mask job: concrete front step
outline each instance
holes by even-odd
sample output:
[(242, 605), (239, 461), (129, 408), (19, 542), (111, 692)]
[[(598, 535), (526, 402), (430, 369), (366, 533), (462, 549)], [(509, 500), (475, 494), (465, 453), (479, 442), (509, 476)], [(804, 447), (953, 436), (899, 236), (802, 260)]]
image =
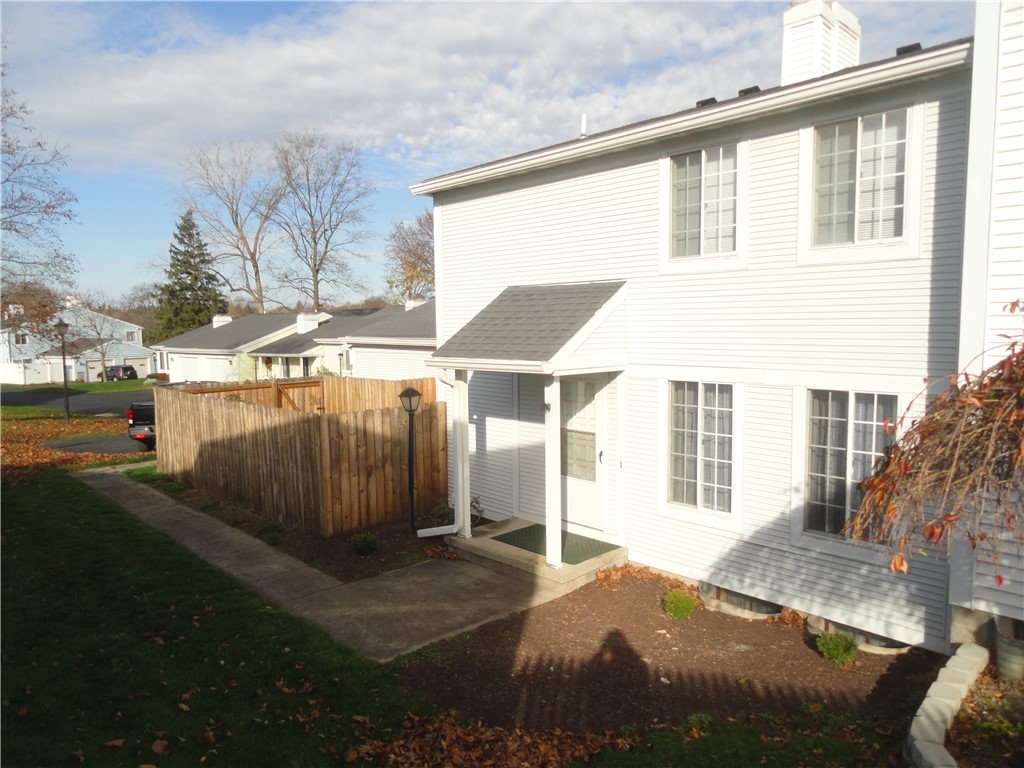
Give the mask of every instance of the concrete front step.
[(546, 590), (564, 595), (594, 580), (598, 570), (626, 564), (628, 560), (628, 550), (624, 547), (619, 547), (575, 565), (563, 563), (561, 568), (554, 568), (548, 565), (544, 556), (495, 540), (494, 537), (533, 524), (528, 521), (512, 518), (488, 523), (475, 527), (470, 538), (463, 538), (453, 535), (446, 536), (444, 541), (464, 559), (496, 570), (509, 572), (521, 577), (525, 575)]

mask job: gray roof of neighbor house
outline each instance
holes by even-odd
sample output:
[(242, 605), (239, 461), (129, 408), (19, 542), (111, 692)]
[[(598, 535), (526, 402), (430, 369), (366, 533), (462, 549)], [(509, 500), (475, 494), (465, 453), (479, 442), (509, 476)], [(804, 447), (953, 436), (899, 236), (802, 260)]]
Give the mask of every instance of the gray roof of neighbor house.
[(515, 286), (506, 289), (438, 349), (433, 358), (548, 362), (592, 318), (625, 283), (624, 281), (569, 284)]
[(255, 314), (239, 317), (215, 329), (211, 323), (151, 346), (154, 350), (185, 350), (233, 352), (296, 324), (296, 315), (289, 313)]
[(344, 310), (334, 315), (328, 320), (312, 331), (276, 341), (251, 351), (251, 354), (261, 356), (303, 356), (304, 353), (313, 354), (319, 353), (319, 344), (315, 339), (344, 337), (369, 325), (379, 322), (382, 318), (394, 315), (402, 308), (398, 307), (386, 307), (379, 309), (364, 309)]
[(436, 308), (434, 299), (407, 310), (397, 307), (403, 311), (390, 314), (371, 324), (360, 329), (356, 332), (347, 334), (347, 338), (365, 343), (376, 341), (385, 343), (389, 340), (421, 340), (425, 343), (433, 343), (436, 339)]

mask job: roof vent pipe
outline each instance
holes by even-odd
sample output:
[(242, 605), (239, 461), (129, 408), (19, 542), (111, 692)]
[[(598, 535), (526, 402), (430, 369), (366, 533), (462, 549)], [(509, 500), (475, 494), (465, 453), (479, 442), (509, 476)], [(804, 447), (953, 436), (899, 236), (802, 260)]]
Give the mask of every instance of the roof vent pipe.
[(921, 51), (922, 47), (920, 43), (913, 43), (896, 48), (896, 55), (897, 57)]
[(587, 116), (585, 112), (581, 116), (581, 121), (580, 134), (579, 138), (587, 138)]

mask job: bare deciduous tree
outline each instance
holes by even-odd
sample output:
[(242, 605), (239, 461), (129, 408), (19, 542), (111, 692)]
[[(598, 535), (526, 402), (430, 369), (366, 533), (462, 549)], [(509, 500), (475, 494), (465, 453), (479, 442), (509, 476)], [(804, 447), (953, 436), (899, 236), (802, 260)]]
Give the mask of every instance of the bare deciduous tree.
[(213, 251), (217, 273), (231, 292), (241, 294), (251, 300), (259, 312), (266, 312), (265, 270), (272, 218), (281, 200), (283, 187), (274, 166), (262, 156), (258, 144), (238, 144), (230, 142), (220, 142), (195, 150), (184, 165), (185, 185), (182, 208), (193, 210)]
[(100, 379), (106, 382), (106, 369), (111, 347), (120, 340), (118, 336), (119, 325), (116, 319), (106, 314), (104, 310), (112, 303), (105, 294), (97, 293), (84, 297), (79, 297), (65, 312), (73, 317), (74, 334), (68, 336), (68, 341), (82, 352), (91, 351), (98, 353), (100, 360)]
[(274, 220), (290, 246), (295, 260), (291, 265), (281, 267), (276, 274), (280, 283), (309, 299), (314, 310), (319, 310), (328, 297), (323, 288), (355, 287), (348, 259), (358, 255), (353, 249), (369, 235), (364, 229), (369, 199), (375, 189), (362, 175), (360, 150), (352, 143), (330, 143), (321, 133), (309, 131), (300, 133), (284, 133), (274, 144), (274, 154), (285, 192)]
[(385, 276), (389, 297), (398, 302), (417, 297), (426, 298), (434, 294), (434, 226), (433, 211), (427, 210), (416, 217), (413, 223), (397, 222), (388, 237), (385, 253), (386, 272)]
[(63, 149), (42, 139), (25, 120), (31, 112), (26, 103), (18, 101), (15, 92), (2, 88), (2, 193), (3, 215), (0, 222), (3, 238), (2, 278), (5, 284), (41, 282), (68, 287), (77, 268), (75, 257), (65, 251), (59, 231), (60, 225), (74, 220), (73, 206), (77, 201), (76, 197), (58, 182), (57, 175), (68, 161)]

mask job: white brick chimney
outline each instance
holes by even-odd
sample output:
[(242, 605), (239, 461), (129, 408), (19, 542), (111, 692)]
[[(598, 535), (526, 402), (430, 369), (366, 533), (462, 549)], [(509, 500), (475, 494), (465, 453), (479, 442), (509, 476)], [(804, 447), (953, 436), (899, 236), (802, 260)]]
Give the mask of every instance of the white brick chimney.
[(315, 330), (319, 325), (319, 314), (298, 314), (296, 322), (296, 333), (300, 335)]
[(231, 322), (232, 320), (231, 316), (227, 315), (214, 315), (212, 318), (212, 327), (215, 329), (227, 324)]
[(791, 0), (790, 5), (784, 15), (784, 29), (781, 82), (783, 86), (819, 77), (859, 64), (860, 26), (855, 16), (836, 0)]

